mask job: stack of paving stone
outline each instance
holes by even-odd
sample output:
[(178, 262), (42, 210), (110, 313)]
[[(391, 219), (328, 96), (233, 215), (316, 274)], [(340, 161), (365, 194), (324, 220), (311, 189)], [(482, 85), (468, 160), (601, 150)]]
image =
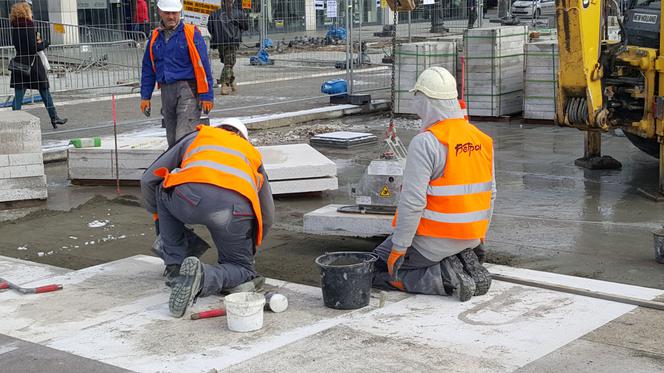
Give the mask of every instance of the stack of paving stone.
[(372, 144), (377, 142), (377, 136), (370, 133), (364, 133), (345, 131), (337, 131), (339, 132), (324, 133), (313, 136), (310, 140), (310, 144), (316, 146), (322, 146), (346, 149), (364, 145)]
[(464, 97), (468, 107), (469, 115), (476, 116), (496, 117), (518, 113), (523, 110), (524, 68), (524, 47), (527, 36), (527, 30), (525, 26), (492, 26), (494, 27), (471, 29), (466, 31), (464, 35), (465, 75), (465, 93)]
[(454, 40), (442, 40), (438, 41), (434, 41), (398, 44), (396, 52), (395, 81), (396, 85), (395, 112), (403, 114), (411, 114), (415, 113), (413, 103), (414, 98), (412, 93), (408, 91), (413, 88), (420, 73), (426, 69), (433, 66), (441, 66), (453, 73), (457, 70), (457, 42)]
[(559, 66), (558, 47), (556, 40), (546, 40), (529, 43), (526, 46), (526, 61), (525, 84), (524, 110), (523, 115), (524, 119), (545, 120), (555, 120), (555, 103), (557, 91), (557, 74)]
[(0, 117), (0, 202), (8, 202), (26, 200), (47, 199), (47, 187), (42, 155), (40, 122), (38, 118), (21, 111), (4, 112)]

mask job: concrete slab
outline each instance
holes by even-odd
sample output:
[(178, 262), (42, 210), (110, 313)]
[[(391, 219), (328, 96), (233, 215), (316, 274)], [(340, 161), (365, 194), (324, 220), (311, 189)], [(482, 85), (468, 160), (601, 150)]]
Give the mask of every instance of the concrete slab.
[(324, 133), (313, 136), (310, 140), (310, 144), (314, 145), (341, 148), (350, 148), (377, 142), (377, 136), (369, 133), (346, 131), (336, 131), (338, 132)]
[(390, 234), (393, 229), (391, 225), (392, 220), (392, 216), (388, 215), (357, 214), (341, 213), (336, 211), (342, 204), (331, 204), (305, 214), (303, 220), (304, 232), (309, 234), (330, 235), (357, 237), (365, 237), (384, 236)]
[(4, 256), (0, 256), (0, 277), (17, 284), (31, 283), (37, 281), (67, 274), (72, 271), (67, 269), (52, 266), (8, 257)]
[[(168, 290), (163, 284), (161, 260), (153, 257), (137, 256), (70, 273), (54, 279), (66, 285), (61, 292), (22, 297), (7, 293), (0, 294), (0, 313), (5, 321), (0, 326), (0, 333), (110, 365), (141, 372), (209, 372), (212, 368), (236, 371), (338, 371), (342, 368), (353, 371), (384, 371), (385, 367), (424, 371), (456, 371), (507, 372), (523, 367), (634, 309), (633, 306), (495, 281), (489, 294), (460, 303), (449, 297), (412, 295), (396, 292), (385, 293), (387, 301), (381, 309), (379, 299), (373, 298), (369, 307), (353, 311), (341, 311), (324, 308), (320, 288), (270, 280), (267, 287), (288, 296), (290, 308), (282, 314), (265, 313), (264, 329), (251, 333), (235, 333), (228, 331), (223, 318), (194, 321), (169, 317), (167, 308)], [(564, 283), (573, 282), (576, 278), (531, 271), (528, 276)], [(220, 305), (220, 297), (207, 297), (199, 300), (193, 312)], [(632, 287), (628, 290), (641, 297), (660, 296), (664, 291)], [(609, 288), (616, 284), (598, 282), (590, 285)]]
[(270, 181), (270, 185), (273, 195), (291, 194), (300, 193), (319, 192), (333, 190), (338, 190), (338, 181), (337, 177), (324, 177), (322, 178), (301, 179), (289, 180), (284, 180)]
[(47, 372), (54, 373), (88, 372), (101, 373), (114, 373), (131, 372), (127, 370), (75, 355), (51, 348), (9, 337), (0, 335), (0, 365), (3, 373)]
[(593, 342), (581, 339), (573, 342), (550, 354), (517, 370), (518, 373), (565, 372), (619, 372), (642, 373), (660, 372), (664, 371), (664, 355), (648, 354), (618, 346), (608, 344)]
[[(256, 147), (263, 154), (264, 167), (270, 179), (274, 194), (295, 193), (330, 190), (334, 190), (338, 188), (336, 164), (308, 144), (292, 144), (286, 145)], [(124, 181), (139, 181), (143, 173), (162, 153), (167, 147), (164, 137), (134, 137), (124, 136), (119, 141), (118, 148), (119, 170), (120, 179)], [(88, 181), (97, 180), (106, 181), (115, 179), (114, 142), (102, 138), (102, 146), (97, 148), (91, 148), (69, 149), (68, 164), (69, 180), (84, 180)]]

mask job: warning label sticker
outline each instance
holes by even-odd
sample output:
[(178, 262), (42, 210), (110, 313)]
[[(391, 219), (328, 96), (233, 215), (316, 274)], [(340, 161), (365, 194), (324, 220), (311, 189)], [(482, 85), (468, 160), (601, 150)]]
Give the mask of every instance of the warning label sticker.
[(385, 197), (383, 198), (391, 197), (391, 193), (387, 185), (385, 185), (381, 190), (379, 195), (381, 196), (379, 197)]

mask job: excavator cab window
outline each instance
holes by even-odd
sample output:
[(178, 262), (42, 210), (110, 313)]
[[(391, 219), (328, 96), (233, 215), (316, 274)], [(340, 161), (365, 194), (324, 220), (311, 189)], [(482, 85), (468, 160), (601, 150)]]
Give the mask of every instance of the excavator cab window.
[(624, 13), (624, 27), (628, 45), (659, 49), (659, 33), (661, 0), (631, 0), (629, 9)]

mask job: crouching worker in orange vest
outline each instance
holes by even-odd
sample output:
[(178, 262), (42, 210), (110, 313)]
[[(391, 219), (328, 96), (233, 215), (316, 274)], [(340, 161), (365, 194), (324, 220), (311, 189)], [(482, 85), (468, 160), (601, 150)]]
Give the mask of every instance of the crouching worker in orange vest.
[(491, 285), (490, 273), (482, 266), (478, 253), (483, 257), (482, 244), (490, 222), (496, 192), (495, 183), (492, 139), (467, 121), (458, 101), (455, 78), (444, 68), (432, 67), (422, 72), (411, 92), (415, 93), (416, 111), (422, 121), (421, 132), (414, 137), (409, 145), (398, 209), (394, 221), (395, 229), (393, 234), (373, 251), (379, 256), (374, 277), (374, 286), (386, 289), (397, 289), (408, 292), (436, 295), (454, 295), (465, 302), (475, 295), (484, 295)]
[[(163, 259), (166, 266), (164, 273), (172, 290), (169, 302), (169, 308), (174, 317), (182, 317), (192, 302), (198, 297), (226, 292), (259, 290), (264, 279), (256, 274), (253, 257), (272, 224), (274, 215), (274, 205), (271, 191), (263, 165), (261, 155), (248, 140), (247, 129), (237, 118), (224, 119), (220, 127), (198, 126), (197, 131), (186, 136), (163, 154), (145, 172), (141, 180), (141, 188), (147, 210), (153, 215), (161, 244), (157, 254)], [(208, 227), (218, 253), (218, 262), (213, 265), (204, 264), (195, 256), (188, 256), (187, 229), (184, 224), (199, 224)]]
[(200, 31), (193, 24), (186, 24), (181, 20), (182, 2), (178, 0), (158, 0), (157, 6), (161, 20), (160, 25), (152, 31), (143, 58), (141, 76), (141, 111), (148, 117), (151, 112), (151, 99), (156, 82), (161, 90), (161, 112), (169, 146), (173, 146), (176, 141), (195, 130), (196, 126), (200, 123), (201, 111), (207, 114), (213, 109), (213, 80), (206, 45)]

